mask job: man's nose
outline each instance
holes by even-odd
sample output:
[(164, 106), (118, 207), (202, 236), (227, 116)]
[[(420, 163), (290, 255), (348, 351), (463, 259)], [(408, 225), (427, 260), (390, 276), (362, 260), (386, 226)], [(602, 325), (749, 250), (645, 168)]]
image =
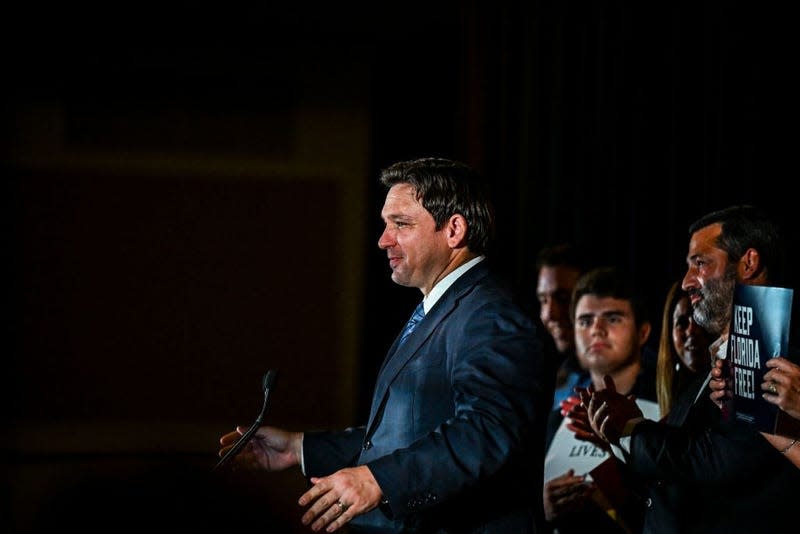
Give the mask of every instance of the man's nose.
[(690, 290), (698, 288), (697, 280), (692, 268), (689, 268), (686, 273), (681, 283), (681, 287), (685, 292), (690, 292)]
[(606, 334), (606, 323), (604, 319), (600, 317), (596, 317), (592, 322), (591, 328), (590, 330), (592, 334)]
[(383, 250), (393, 246), (394, 242), (393, 238), (388, 231), (388, 229), (384, 229), (379, 238), (378, 243), (378, 247)]

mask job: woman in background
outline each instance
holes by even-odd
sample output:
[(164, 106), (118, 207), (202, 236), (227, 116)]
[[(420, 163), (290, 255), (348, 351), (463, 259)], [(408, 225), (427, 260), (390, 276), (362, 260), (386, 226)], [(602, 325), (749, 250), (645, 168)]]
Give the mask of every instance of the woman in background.
[(680, 391), (699, 373), (705, 374), (710, 371), (711, 361), (708, 349), (709, 337), (705, 330), (694, 321), (689, 296), (680, 288), (680, 282), (674, 282), (669, 290), (663, 310), (657, 359), (656, 390), (660, 413), (662, 418), (667, 415)]

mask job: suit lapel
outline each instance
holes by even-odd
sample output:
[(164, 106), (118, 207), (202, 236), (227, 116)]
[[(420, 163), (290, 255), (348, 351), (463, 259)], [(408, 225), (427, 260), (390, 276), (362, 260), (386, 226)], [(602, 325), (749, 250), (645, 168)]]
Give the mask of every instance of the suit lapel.
[(710, 373), (702, 373), (698, 376), (693, 377), (674, 404), (668, 416), (667, 421), (671, 424), (677, 426), (682, 426), (685, 422), (689, 414), (703, 394), (706, 394), (706, 387), (711, 374)]
[(476, 283), (488, 274), (488, 268), (485, 261), (472, 268), (456, 280), (453, 284), (440, 298), (402, 345), (399, 344), (399, 335), (388, 352), (377, 378), (367, 429), (367, 436), (371, 435), (379, 419), (378, 415), (383, 409), (390, 385), (409, 361), (423, 346), (442, 321), (453, 312), (462, 296), (474, 287)]

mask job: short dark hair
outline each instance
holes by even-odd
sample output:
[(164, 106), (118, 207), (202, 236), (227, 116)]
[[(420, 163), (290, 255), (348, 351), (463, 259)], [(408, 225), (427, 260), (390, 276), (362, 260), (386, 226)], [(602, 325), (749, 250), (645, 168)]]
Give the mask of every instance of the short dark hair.
[(570, 307), (570, 313), (574, 322), (578, 300), (585, 295), (591, 295), (602, 298), (611, 298), (630, 301), (634, 316), (634, 321), (637, 326), (649, 321), (648, 308), (642, 294), (633, 282), (633, 278), (626, 272), (618, 267), (610, 266), (604, 266), (592, 269), (580, 277), (574, 289)]
[(487, 254), (494, 238), (494, 209), (490, 196), (488, 185), (477, 171), (462, 163), (442, 158), (429, 157), (395, 163), (383, 170), (380, 176), (380, 182), (387, 188), (403, 183), (409, 184), (415, 189), (417, 198), (434, 219), (437, 230), (441, 229), (452, 215), (459, 214), (467, 220), (467, 247), (476, 254)]
[(690, 236), (703, 228), (717, 223), (721, 224), (721, 232), (717, 240), (718, 247), (726, 252), (730, 261), (734, 262), (739, 260), (750, 247), (757, 250), (768, 280), (772, 283), (778, 282), (783, 277), (784, 259), (781, 231), (777, 223), (768, 217), (765, 212), (752, 205), (735, 205), (709, 213), (699, 218), (688, 227)]
[(556, 267), (561, 266), (574, 269), (580, 273), (585, 273), (588, 269), (588, 263), (585, 258), (575, 246), (570, 243), (564, 242), (542, 248), (537, 255), (535, 267), (536, 271), (540, 271), (542, 267)]

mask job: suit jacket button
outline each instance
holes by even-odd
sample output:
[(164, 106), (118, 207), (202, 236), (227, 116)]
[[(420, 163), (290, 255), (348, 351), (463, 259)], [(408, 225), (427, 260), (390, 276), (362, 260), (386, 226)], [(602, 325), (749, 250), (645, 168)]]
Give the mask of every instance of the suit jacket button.
[(368, 440), (363, 444), (362, 448), (363, 450), (367, 450), (371, 449), (373, 445), (371, 441), (369, 440)]
[(651, 508), (653, 503), (652, 498), (648, 497), (645, 502), (645, 504), (647, 508)]

